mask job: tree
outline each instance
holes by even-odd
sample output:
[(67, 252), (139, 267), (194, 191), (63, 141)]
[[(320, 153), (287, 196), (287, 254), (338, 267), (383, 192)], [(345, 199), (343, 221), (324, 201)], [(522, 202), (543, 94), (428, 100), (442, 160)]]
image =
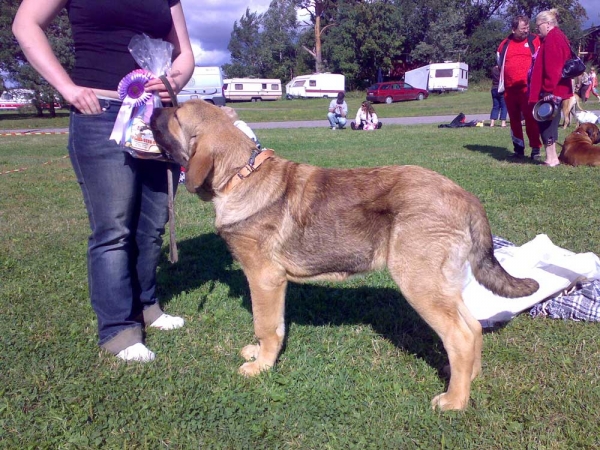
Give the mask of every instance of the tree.
[(412, 53), (412, 57), (419, 61), (431, 63), (442, 62), (446, 60), (464, 60), (464, 56), (467, 51), (467, 41), (464, 29), (464, 14), (452, 7), (448, 7), (441, 10), (438, 18), (430, 24), (423, 41), (416, 45)]
[(400, 55), (402, 51), (404, 38), (400, 32), (400, 25), (393, 5), (379, 2), (377, 3), (360, 2), (339, 4), (336, 20), (338, 25), (331, 29), (326, 42), (323, 47), (323, 53), (327, 55), (327, 60), (333, 71), (345, 74), (348, 83), (351, 87), (368, 85), (377, 79), (377, 72), (380, 68), (384, 70), (391, 69), (393, 60)]
[(299, 8), (303, 9), (309, 14), (314, 32), (314, 48), (303, 47), (308, 53), (312, 55), (315, 61), (315, 72), (323, 72), (322, 45), (322, 36), (327, 29), (335, 25), (334, 19), (336, 12), (336, 0), (299, 0), (298, 4)]
[(235, 21), (228, 48), (231, 53), (231, 64), (225, 64), (223, 68), (228, 77), (260, 77), (262, 70), (262, 62), (260, 57), (261, 47), (260, 32), (259, 34), (261, 16), (251, 12), (247, 7), (245, 14), (240, 19), (239, 23)]
[[(32, 90), (34, 98), (32, 103), (36, 108), (39, 116), (42, 116), (44, 105), (48, 105), (51, 116), (55, 115), (54, 103), (56, 98), (60, 98), (58, 92), (30, 66), (12, 33), (12, 23), (20, 1), (14, 0), (1, 0), (0, 5), (0, 70), (5, 73), (8, 79), (17, 84), (20, 88)], [(71, 35), (71, 29), (65, 9), (56, 18), (48, 27), (46, 32), (51, 46), (60, 63), (68, 70), (72, 68), (74, 61), (74, 50)]]
[(268, 9), (262, 17), (261, 45), (264, 71), (261, 76), (272, 78), (278, 78), (280, 79), (293, 78), (293, 69), (295, 64), (296, 54), (296, 44), (298, 37), (298, 26), (296, 14), (295, 4), (293, 0), (273, 0)]

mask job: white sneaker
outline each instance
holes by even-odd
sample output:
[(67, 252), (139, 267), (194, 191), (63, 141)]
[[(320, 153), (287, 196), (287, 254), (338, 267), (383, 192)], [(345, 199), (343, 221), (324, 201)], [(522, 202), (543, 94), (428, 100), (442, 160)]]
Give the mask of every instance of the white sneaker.
[(148, 326), (162, 330), (171, 330), (183, 327), (184, 325), (184, 319), (180, 317), (172, 316), (164, 313), (151, 324)]
[(116, 356), (121, 359), (125, 361), (149, 362), (155, 359), (155, 354), (147, 348), (144, 344), (140, 343), (136, 343), (119, 352)]
[(331, 129), (332, 130), (336, 130), (336, 126), (332, 126)]

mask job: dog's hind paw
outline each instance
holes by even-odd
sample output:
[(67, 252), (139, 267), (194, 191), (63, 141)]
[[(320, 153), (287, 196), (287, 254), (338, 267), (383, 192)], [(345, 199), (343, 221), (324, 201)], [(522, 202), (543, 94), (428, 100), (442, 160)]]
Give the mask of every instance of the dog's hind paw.
[(255, 360), (258, 357), (260, 348), (259, 345), (247, 345), (242, 349), (240, 353), (243, 358), (247, 361)]

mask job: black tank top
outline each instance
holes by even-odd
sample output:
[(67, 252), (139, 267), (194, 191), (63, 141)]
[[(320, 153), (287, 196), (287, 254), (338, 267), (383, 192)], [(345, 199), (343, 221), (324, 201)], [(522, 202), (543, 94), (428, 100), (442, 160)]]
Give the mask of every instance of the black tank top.
[(68, 0), (66, 7), (71, 24), (75, 50), (75, 64), (71, 74), (73, 81), (79, 85), (99, 89), (116, 90), (119, 82), (126, 74), (139, 67), (127, 49), (132, 37), (144, 33), (153, 38), (166, 39), (173, 25), (170, 8), (180, 0), (111, 0), (107, 1), (91, 0)]

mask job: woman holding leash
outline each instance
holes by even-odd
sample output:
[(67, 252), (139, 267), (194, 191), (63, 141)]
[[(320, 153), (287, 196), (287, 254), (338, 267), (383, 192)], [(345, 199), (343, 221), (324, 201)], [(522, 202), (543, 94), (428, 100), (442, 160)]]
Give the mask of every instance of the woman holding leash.
[[(536, 23), (542, 42), (534, 61), (531, 75), (529, 101), (531, 107), (541, 99), (554, 102), (556, 108), (560, 111), (562, 101), (573, 96), (573, 89), (571, 80), (562, 77), (562, 69), (565, 63), (571, 56), (570, 44), (566, 36), (558, 27), (558, 14), (556, 8), (538, 13)], [(546, 159), (545, 164), (551, 168), (560, 164), (556, 151), (556, 141), (558, 137), (558, 128), (561, 116), (559, 112), (552, 119), (539, 122), (540, 134), (546, 150)]]
[[(165, 225), (168, 218), (167, 191), (167, 163), (134, 158), (114, 141), (109, 140), (121, 103), (117, 90), (120, 80), (138, 67), (128, 49), (132, 36), (143, 34), (170, 42), (174, 47), (171, 73), (166, 77), (176, 93), (186, 84), (193, 72), (194, 60), (180, 0), (148, 0), (144, 2), (80, 0), (22, 0), (13, 24), (13, 32), (30, 64), (72, 105), (71, 111), (68, 148), (71, 161), (83, 194), (91, 229), (87, 251), (89, 293), (92, 307), (98, 319), (99, 346), (123, 360), (152, 361), (156, 355), (143, 344), (143, 325), (165, 330), (183, 327), (184, 319), (163, 313), (156, 297), (156, 273)], [(69, 75), (61, 65), (51, 49), (45, 30), (64, 7), (68, 11), (75, 47), (75, 66)], [(170, 101), (170, 96), (161, 79), (153, 78), (145, 84), (144, 91), (157, 91), (162, 101)]]

